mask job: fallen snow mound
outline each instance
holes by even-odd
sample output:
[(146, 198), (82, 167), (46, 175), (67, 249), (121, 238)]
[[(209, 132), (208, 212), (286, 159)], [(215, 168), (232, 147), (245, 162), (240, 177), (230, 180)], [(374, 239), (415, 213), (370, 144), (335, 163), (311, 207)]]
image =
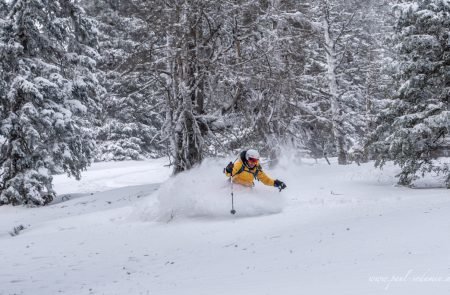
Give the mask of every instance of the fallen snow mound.
[[(222, 174), (223, 167), (223, 163), (214, 159), (206, 159), (201, 165), (186, 172), (181, 173), (165, 182), (156, 193), (156, 198), (151, 198), (145, 201), (136, 212), (139, 219), (143, 220), (170, 221), (174, 219), (187, 218), (222, 218), (230, 216), (231, 204), (231, 182)], [(233, 185), (234, 193), (234, 207), (236, 211), (236, 217), (258, 216), (278, 213), (282, 211), (284, 204), (284, 199), (283, 194), (273, 187), (268, 187), (257, 181), (255, 187), (251, 188), (243, 187), (237, 184)]]

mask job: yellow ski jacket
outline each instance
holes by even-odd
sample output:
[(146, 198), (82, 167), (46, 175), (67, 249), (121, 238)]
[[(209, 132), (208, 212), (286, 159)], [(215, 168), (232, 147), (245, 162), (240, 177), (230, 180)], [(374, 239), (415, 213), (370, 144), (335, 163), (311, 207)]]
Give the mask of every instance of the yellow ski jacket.
[[(262, 171), (262, 167), (258, 164), (252, 170), (243, 163), (242, 159), (238, 159), (234, 164), (232, 173), (233, 177), (233, 182), (246, 186), (250, 187), (254, 185), (253, 181), (255, 178), (262, 182), (268, 186), (274, 186), (274, 180)], [(226, 176), (229, 177), (231, 176), (230, 173), (225, 172)]]

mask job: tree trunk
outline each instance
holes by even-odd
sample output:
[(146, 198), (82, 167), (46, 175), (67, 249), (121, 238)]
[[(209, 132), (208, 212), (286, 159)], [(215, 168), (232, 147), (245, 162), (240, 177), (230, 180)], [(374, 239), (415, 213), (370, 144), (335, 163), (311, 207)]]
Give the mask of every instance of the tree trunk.
[(195, 165), (201, 163), (203, 156), (203, 140), (202, 133), (196, 118), (199, 111), (203, 112), (203, 90), (201, 87), (203, 84), (203, 77), (198, 73), (199, 69), (198, 60), (196, 55), (197, 49), (197, 37), (198, 23), (194, 24), (196, 17), (196, 13), (192, 14), (188, 3), (184, 3), (180, 11), (180, 29), (177, 40), (178, 46), (174, 49), (177, 51), (176, 64), (175, 79), (178, 85), (175, 99), (177, 107), (176, 113), (177, 119), (174, 134), (174, 174), (190, 169)]
[(342, 165), (347, 164), (347, 157), (345, 149), (345, 139), (342, 130), (340, 105), (338, 100), (339, 96), (338, 91), (338, 87), (336, 73), (336, 52), (335, 43), (330, 34), (330, 29), (328, 3), (324, 0), (324, 7), (323, 28), (324, 32), (327, 64), (327, 68), (328, 84), (331, 97), (330, 96), (332, 119), (332, 129), (336, 147), (336, 151), (338, 158), (338, 163)]

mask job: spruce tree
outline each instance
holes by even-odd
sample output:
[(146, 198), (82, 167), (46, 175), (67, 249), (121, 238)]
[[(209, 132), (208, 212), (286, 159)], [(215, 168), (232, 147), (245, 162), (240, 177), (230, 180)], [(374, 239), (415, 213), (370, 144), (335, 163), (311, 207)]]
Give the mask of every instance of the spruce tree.
[(433, 159), (438, 155), (443, 143), (442, 139), (449, 134), (450, 113), (448, 107), (450, 92), (449, 74), (450, 62), (450, 37), (448, 29), (450, 25), (450, 2), (446, 0), (417, 0), (415, 1), (404, 1), (394, 7), (397, 17), (394, 39), (398, 56), (397, 72), (395, 79), (398, 84), (398, 90), (395, 96), (382, 112), (378, 118), (379, 125), (373, 135), (375, 142), (372, 146), (374, 153), (378, 155), (376, 165), (381, 166), (388, 160), (394, 160), (402, 169), (398, 176), (400, 185), (408, 185), (421, 174), (432, 172), (443, 172), (446, 176), (447, 182), (449, 186), (449, 173), (448, 166), (441, 165)]
[(11, 1), (0, 0), (0, 7), (6, 7), (0, 13), (0, 142), (0, 204), (11, 204), (44, 205), (52, 201), (55, 195), (52, 185), (52, 174), (56, 172), (66, 172), (69, 176), (80, 177), (80, 171), (88, 166), (91, 160), (94, 148), (94, 142), (89, 127), (89, 116), (97, 111), (96, 97), (102, 90), (95, 75), (96, 61), (99, 57), (95, 49), (96, 41), (94, 24), (75, 1), (67, 0), (23, 0)]
[(161, 144), (160, 131), (164, 117), (160, 115), (162, 102), (156, 94), (157, 89), (154, 69), (158, 57), (155, 53), (155, 47), (164, 46), (159, 42), (158, 29), (158, 17), (162, 14), (156, 1), (147, 1), (83, 0), (82, 4), (88, 14), (95, 18), (98, 27), (99, 51), (103, 57), (98, 66), (102, 70), (101, 80), (107, 91), (100, 101), (103, 111), (97, 122), (96, 135), (97, 148), (94, 159), (102, 161), (115, 160), (135, 160), (150, 157), (161, 156), (165, 146)]

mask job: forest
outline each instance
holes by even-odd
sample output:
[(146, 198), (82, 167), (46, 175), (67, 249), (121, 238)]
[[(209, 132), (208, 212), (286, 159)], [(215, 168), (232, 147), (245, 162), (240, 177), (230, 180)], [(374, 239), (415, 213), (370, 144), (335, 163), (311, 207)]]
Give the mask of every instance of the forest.
[(49, 204), (57, 196), (52, 184), (54, 175), (64, 173), (77, 179), (92, 162), (115, 161), (168, 157), (174, 174), (191, 169), (210, 157), (220, 157), (255, 147), (273, 165), (287, 147), (299, 156), (316, 159), (336, 157), (339, 165), (372, 161), (379, 168), (391, 161), (401, 169), (397, 176), (399, 185), (410, 186), (415, 180), (429, 173), (442, 175), (445, 187), (450, 188), (450, 0), (84, 0), (0, 0), (0, 204), (39, 206)]

